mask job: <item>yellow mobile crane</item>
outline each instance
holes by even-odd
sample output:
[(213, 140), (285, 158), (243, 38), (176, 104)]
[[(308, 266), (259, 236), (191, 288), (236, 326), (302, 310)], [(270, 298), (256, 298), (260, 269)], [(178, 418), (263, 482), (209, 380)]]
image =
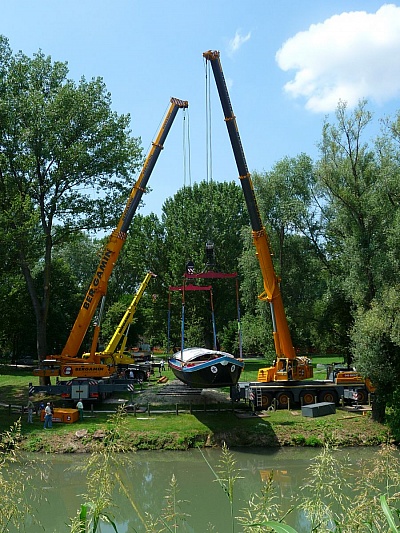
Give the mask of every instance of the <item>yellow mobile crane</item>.
[[(101, 258), (67, 341), (60, 355), (54, 355), (40, 362), (40, 367), (32, 372), (36, 376), (45, 377), (46, 384), (38, 387), (32, 387), (30, 392), (46, 391), (46, 385), (51, 386), (50, 381), (50, 376), (73, 378), (77, 377), (92, 378), (100, 378), (113, 376), (117, 370), (112, 357), (96, 353), (96, 349), (104, 305), (104, 301), (110, 276), (116, 263), (123, 245), (127, 237), (128, 230), (146, 187), (151, 174), (178, 111), (188, 107), (188, 102), (171, 97), (169, 107), (158, 133), (145, 160), (142, 170), (132, 190), (118, 224), (110, 236), (106, 245), (103, 250)], [(87, 331), (98, 308), (100, 303), (90, 354), (85, 358), (79, 357), (78, 354)], [(55, 390), (51, 392), (56, 394)]]
[(274, 399), (279, 407), (294, 403), (311, 404), (317, 401), (337, 403), (340, 398), (354, 399), (360, 403), (366, 403), (369, 393), (374, 391), (369, 384), (357, 371), (341, 369), (333, 373), (324, 380), (310, 380), (314, 376), (310, 358), (297, 356), (292, 342), (280, 289), (280, 280), (275, 272), (267, 234), (262, 222), (238, 129), (221, 64), (219, 51), (210, 50), (203, 53), (203, 57), (211, 64), (235, 160), (251, 223), (253, 240), (263, 279), (264, 290), (259, 299), (269, 302), (271, 313), (276, 358), (273, 366), (259, 369), (257, 382), (238, 384), (236, 392), (231, 390), (231, 397), (242, 398), (254, 398), (257, 407), (268, 407)]
[(264, 291), (258, 298), (269, 302), (270, 306), (273, 328), (273, 335), (276, 354), (276, 363), (271, 367), (262, 369), (258, 377), (258, 381), (286, 381), (290, 379), (300, 380), (312, 377), (313, 371), (308, 359), (303, 357), (297, 357), (292, 342), (279, 285), (279, 279), (275, 272), (267, 234), (262, 222), (255, 195), (252, 180), (249, 172), (231, 103), (220, 60), (220, 55), (218, 51), (208, 51), (202, 55), (211, 63), (230, 139), (239, 173), (239, 177), (243, 191), (252, 227), (252, 234), (257, 256), (261, 270), (264, 284)]
[(105, 356), (112, 355), (117, 366), (123, 365), (124, 366), (135, 363), (134, 356), (129, 352), (125, 351), (129, 330), (138, 306), (138, 304), (145, 290), (151, 279), (156, 277), (155, 273), (149, 272), (146, 275), (137, 292), (133, 298), (124, 315), (114, 333), (110, 341), (102, 353)]

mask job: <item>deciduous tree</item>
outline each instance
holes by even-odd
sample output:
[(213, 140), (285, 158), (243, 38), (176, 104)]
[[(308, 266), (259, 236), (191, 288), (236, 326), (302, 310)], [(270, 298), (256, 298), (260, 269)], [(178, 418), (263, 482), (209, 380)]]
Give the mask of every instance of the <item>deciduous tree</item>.
[(389, 305), (391, 290), (397, 283), (399, 273), (397, 260), (398, 252), (398, 183), (394, 177), (399, 175), (399, 153), (396, 136), (396, 121), (387, 121), (386, 134), (375, 142), (367, 143), (364, 139), (373, 117), (367, 108), (367, 103), (363, 100), (354, 111), (348, 112), (346, 104), (340, 103), (337, 109), (335, 124), (325, 123), (321, 145), (321, 159), (318, 166), (318, 176), (326, 201), (326, 239), (335, 281), (351, 308), (353, 322), (348, 331), (358, 368), (375, 382), (377, 389), (374, 415), (380, 419), (384, 416), (385, 405), (400, 379), (398, 365), (394, 363), (399, 349), (398, 340), (393, 333), (393, 306)]
[[(2, 237), (8, 245), (9, 258), (17, 260), (26, 282), (36, 318), (38, 355), (41, 359), (47, 354), (46, 330), (51, 294), (53, 250), (82, 229), (98, 229), (115, 224), (116, 208), (120, 209), (120, 200), (125, 201), (132, 186), (132, 175), (140, 162), (141, 156), (139, 141), (130, 135), (128, 115), (118, 115), (111, 109), (111, 98), (101, 77), (87, 81), (83, 76), (78, 83), (68, 78), (67, 63), (54, 62), (40, 51), (31, 58), (20, 52), (13, 56), (6, 38), (0, 37), (0, 185)], [(43, 284), (40, 288), (35, 286), (33, 272), (34, 268), (41, 268)]]
[[(164, 203), (162, 219), (165, 230), (166, 261), (163, 267), (163, 277), (167, 286), (181, 286), (187, 263), (192, 260), (196, 273), (211, 270), (229, 273), (238, 272), (238, 259), (242, 251), (241, 229), (244, 224), (248, 224), (248, 216), (240, 186), (233, 182), (208, 182), (204, 181), (189, 187), (184, 187)], [(204, 343), (209, 345), (212, 341), (211, 333), (212, 329), (210, 301), (209, 293), (197, 291), (187, 295), (186, 302), (187, 334), (193, 331), (193, 342), (199, 342), (199, 330)], [(222, 327), (230, 321), (237, 321), (235, 280), (230, 279), (204, 280), (203, 284), (212, 286), (217, 332), (222, 331)], [(180, 342), (181, 296), (173, 294), (173, 342)], [(206, 243), (213, 243), (213, 254), (206, 254)], [(191, 328), (190, 320), (196, 321), (196, 326)]]

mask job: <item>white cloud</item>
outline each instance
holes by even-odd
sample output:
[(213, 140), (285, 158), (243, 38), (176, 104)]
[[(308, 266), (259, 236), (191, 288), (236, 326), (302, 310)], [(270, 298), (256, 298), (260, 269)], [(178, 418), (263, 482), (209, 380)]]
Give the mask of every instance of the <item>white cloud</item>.
[(400, 8), (392, 4), (385, 4), (375, 13), (368, 13), (364, 11), (348, 12), (333, 16), (321, 23), (311, 25), (307, 31), (300, 32), (285, 42), (276, 55), (277, 64), (283, 71), (296, 70), (295, 77), (284, 86), (284, 90), (294, 98), (305, 98), (306, 108), (315, 112), (329, 112), (335, 109), (339, 100), (346, 101), (350, 107), (355, 106), (360, 99), (365, 98), (380, 104), (400, 95)]
[(236, 51), (240, 49), (243, 44), (248, 41), (251, 37), (251, 32), (244, 36), (237, 30), (233, 39), (230, 40), (228, 44), (228, 55), (233, 55)]

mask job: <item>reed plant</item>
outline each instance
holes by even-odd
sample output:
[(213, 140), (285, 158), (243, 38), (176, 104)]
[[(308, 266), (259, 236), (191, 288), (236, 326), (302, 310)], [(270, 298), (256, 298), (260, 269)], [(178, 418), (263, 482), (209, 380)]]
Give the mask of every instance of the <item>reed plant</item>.
[[(379, 451), (375, 455), (373, 461), (364, 462), (360, 461), (358, 465), (352, 465), (342, 453), (337, 454), (326, 445), (309, 468), (310, 474), (310, 481), (302, 488), (308, 490), (308, 496), (299, 499), (298, 505), (309, 522), (309, 532), (321, 532), (330, 531), (340, 533), (371, 533), (396, 532), (400, 531), (395, 522), (400, 512), (398, 508), (399, 500), (400, 465), (398, 457), (398, 450), (392, 446), (387, 444), (380, 447)], [(347, 481), (351, 471), (357, 466), (358, 478), (356, 483), (351, 484)]]
[(160, 533), (165, 531), (170, 533), (174, 533), (186, 531), (187, 519), (191, 516), (182, 510), (183, 505), (190, 503), (186, 500), (181, 500), (179, 497), (179, 490), (176, 477), (173, 475), (171, 479), (169, 487), (166, 490), (165, 503), (159, 516), (155, 518), (149, 513), (146, 513), (146, 520), (144, 524), (146, 533)]
[[(400, 470), (397, 449), (389, 445), (383, 445), (377, 453), (371, 468), (371, 462), (359, 464), (359, 482), (353, 486), (346, 480), (350, 478), (350, 470), (354, 468), (349, 459), (328, 446), (324, 447), (309, 467), (310, 481), (303, 487), (308, 491), (306, 496), (302, 493), (293, 499), (291, 508), (284, 513), (278, 505), (272, 471), (260, 492), (251, 496), (246, 507), (240, 510), (239, 516), (235, 516), (235, 484), (241, 477), (232, 455), (225, 445), (222, 449), (220, 462), (215, 470), (202, 453), (204, 460), (212, 471), (215, 479), (228, 499), (231, 511), (230, 532), (255, 533), (275, 532), (280, 533), (297, 533), (296, 529), (285, 523), (289, 514), (295, 509), (301, 513), (310, 533), (400, 533), (399, 484)], [(153, 519), (152, 528), (145, 531), (153, 533), (161, 533), (172, 529), (165, 529), (159, 521), (161, 527), (157, 529), (157, 521)], [(177, 483), (174, 477), (174, 490), (177, 491)], [(175, 517), (175, 511), (171, 511), (171, 515)], [(187, 531), (183, 528), (178, 531)]]
[[(0, 434), (0, 532), (3, 533), (15, 530), (19, 531), (26, 522), (34, 523), (37, 506), (41, 503), (43, 495), (32, 489), (30, 485), (30, 479), (34, 476), (38, 475), (42, 477), (46, 476), (48, 472), (45, 465), (40, 461), (22, 460), (20, 452), (21, 428), (21, 420), (19, 419), (9, 429)], [(10, 474), (10, 467), (12, 467), (12, 474)]]
[[(330, 531), (337, 533), (400, 533), (400, 511), (399, 507), (400, 465), (397, 449), (388, 444), (382, 446), (372, 462), (352, 464), (328, 445), (324, 447), (309, 467), (310, 473), (306, 495), (301, 493), (294, 499), (288, 512), (282, 512), (278, 500), (272, 471), (259, 494), (251, 495), (245, 508), (237, 510), (235, 486), (242, 477), (233, 456), (226, 445), (222, 446), (220, 462), (213, 468), (203, 454), (204, 462), (212, 470), (214, 478), (227, 497), (231, 519), (223, 533), (259, 533), (263, 532), (296, 533), (295, 529), (286, 523), (289, 513), (295, 510), (302, 513), (302, 520), (308, 523), (308, 532), (319, 533)], [(126, 428), (126, 414), (121, 406), (111, 417), (93, 452), (89, 456), (83, 468), (83, 477), (86, 481), (86, 489), (81, 495), (82, 502), (76, 516), (71, 519), (68, 528), (71, 533), (100, 533), (103, 524), (107, 524), (117, 533), (116, 509), (113, 498), (116, 489), (123, 491), (132, 506), (132, 513), (138, 514), (138, 507), (131, 498), (123, 481), (116, 473), (130, 465), (132, 455), (123, 453), (123, 445)], [(20, 439), (20, 421), (0, 435), (0, 533), (27, 530), (26, 524), (35, 521), (35, 511), (29, 487), (29, 474), (26, 461), (20, 461), (19, 443)], [(183, 509), (191, 503), (180, 498), (178, 480), (173, 476), (166, 490), (165, 502), (156, 517), (146, 513), (141, 519), (141, 532), (154, 533), (192, 531), (189, 521), (191, 516)], [(350, 486), (348, 482), (350, 470), (356, 467), (359, 474), (357, 483)], [(8, 467), (13, 463), (13, 476), (7, 476)], [(217, 532), (210, 523), (207, 530)]]
[(80, 495), (83, 501), (77, 515), (70, 520), (70, 533), (97, 533), (100, 529), (102, 523), (108, 524), (118, 533), (114, 513), (113, 493), (116, 487), (121, 487), (120, 478), (116, 473), (127, 461), (126, 455), (122, 453), (124, 450), (121, 444), (126, 426), (126, 418), (124, 409), (121, 405), (110, 418), (108, 427), (101, 436), (85, 464), (80, 467), (86, 480), (87, 488), (85, 492)]

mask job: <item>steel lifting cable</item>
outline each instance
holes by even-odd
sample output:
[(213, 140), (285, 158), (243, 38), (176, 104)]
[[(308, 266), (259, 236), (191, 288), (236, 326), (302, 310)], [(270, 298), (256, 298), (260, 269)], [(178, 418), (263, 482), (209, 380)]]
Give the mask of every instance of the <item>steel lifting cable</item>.
[(211, 315), (213, 334), (213, 346), (214, 350), (218, 350), (217, 341), (217, 336), (216, 327), (215, 316), (213, 299), (213, 295), (212, 288), (210, 290), (210, 297)]
[(206, 180), (208, 193), (210, 194), (209, 203), (210, 208), (208, 212), (209, 223), (208, 226), (209, 239), (208, 240), (212, 242), (212, 238), (214, 227), (214, 210), (213, 187), (213, 180), (212, 133), (211, 107), (210, 84), (211, 77), (210, 72), (211, 67), (209, 61), (204, 60), (205, 64), (205, 105), (206, 127)]
[(206, 128), (206, 140), (205, 138), (206, 146), (206, 178), (207, 184), (210, 178), (212, 181), (212, 147), (211, 138), (212, 140), (211, 131), (211, 109), (210, 86), (210, 66), (208, 61), (204, 60), (205, 66), (205, 106)]
[(186, 178), (188, 175), (189, 183), (189, 187), (191, 187), (191, 152), (190, 135), (190, 131), (189, 110), (184, 110), (188, 112), (183, 114), (183, 131), (182, 135), (183, 143), (183, 166), (184, 180), (184, 184), (186, 184)]
[(236, 292), (237, 313), (238, 337), (239, 353), (239, 358), (242, 358), (242, 335), (241, 318), (240, 303), (238, 278), (236, 278), (236, 284), (235, 282)]
[(169, 290), (168, 295), (168, 306), (167, 325), (167, 354), (169, 354), (170, 346), (171, 323), (171, 294)]
[[(184, 117), (182, 137), (183, 139), (183, 186), (181, 208), (181, 218), (184, 228), (187, 228), (187, 233), (192, 234), (192, 226), (185, 218), (188, 212), (186, 205), (188, 198), (187, 189), (191, 190), (192, 186), (191, 181), (191, 152), (190, 129), (189, 112)], [(185, 265), (189, 259), (186, 257)], [(185, 251), (190, 247), (185, 246)]]
[[(180, 207), (181, 215), (181, 219), (184, 225), (186, 225), (184, 220), (185, 212), (187, 177), (189, 178), (189, 187), (191, 187), (191, 156), (190, 133), (190, 126), (188, 109), (184, 109), (182, 127), (182, 140), (183, 162), (183, 182), (182, 201)], [(167, 349), (169, 354), (171, 335), (171, 294), (169, 291), (168, 300), (167, 336)], [(182, 323), (184, 323), (184, 304), (183, 302), (182, 311)], [(189, 226), (189, 232), (190, 230), (190, 224)]]
[(181, 206), (181, 218), (183, 222), (185, 220), (183, 219), (185, 211), (186, 192), (187, 184), (187, 177), (189, 177), (189, 187), (191, 187), (191, 171), (190, 162), (191, 158), (190, 151), (190, 143), (189, 120), (189, 114), (185, 112), (183, 116), (182, 131), (182, 140), (183, 162), (183, 194)]

